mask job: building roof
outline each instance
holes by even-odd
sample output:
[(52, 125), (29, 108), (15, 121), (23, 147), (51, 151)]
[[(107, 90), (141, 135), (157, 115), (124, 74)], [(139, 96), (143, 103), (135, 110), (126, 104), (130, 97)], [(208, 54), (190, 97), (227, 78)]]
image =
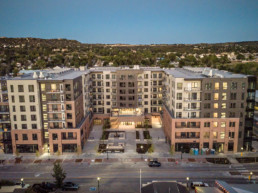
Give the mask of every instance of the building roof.
[(198, 193), (224, 193), (218, 189), (219, 188), (213, 187), (195, 187), (195, 192)]
[(189, 192), (186, 187), (176, 182), (153, 182), (149, 184), (142, 187), (142, 193), (187, 193)]

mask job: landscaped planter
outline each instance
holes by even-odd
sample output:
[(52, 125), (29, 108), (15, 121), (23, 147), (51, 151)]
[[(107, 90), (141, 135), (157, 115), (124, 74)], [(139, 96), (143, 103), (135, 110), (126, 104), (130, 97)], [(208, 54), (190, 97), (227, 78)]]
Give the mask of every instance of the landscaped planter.
[(149, 131), (143, 131), (144, 141), (151, 140), (152, 138), (150, 135)]
[[(151, 146), (151, 144), (136, 144), (136, 152), (141, 154), (145, 154)], [(142, 145), (143, 148), (141, 148)]]

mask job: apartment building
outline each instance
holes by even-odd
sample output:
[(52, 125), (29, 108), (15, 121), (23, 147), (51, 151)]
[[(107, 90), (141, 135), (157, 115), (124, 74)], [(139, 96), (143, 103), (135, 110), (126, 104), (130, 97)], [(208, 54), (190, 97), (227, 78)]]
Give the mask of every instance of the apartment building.
[(249, 92), (252, 93), (255, 82), (255, 77), (238, 74), (234, 74), (224, 71), (208, 68), (186, 68), (171, 69), (165, 70), (166, 73), (164, 102), (163, 124), (165, 132), (169, 139), (173, 148), (177, 151), (181, 151), (183, 149), (188, 152), (190, 148), (204, 148), (215, 149), (219, 152), (235, 152), (240, 151), (242, 147), (249, 151), (251, 147), (251, 143), (249, 139), (251, 131), (246, 121), (247, 117), (252, 119), (254, 114), (248, 113), (247, 109), (253, 112), (253, 101), (250, 101)]
[(12, 153), (12, 149), (11, 132), (11, 124), (9, 110), (8, 98), (7, 83), (7, 77), (1, 77), (0, 80), (0, 149), (2, 149), (4, 153)]
[(4, 113), (0, 113), (2, 123), (3, 117), (8, 123), (0, 128), (8, 128), (3, 131), (9, 132), (8, 139), (12, 139), (11, 146), (6, 144), (12, 152), (40, 152), (61, 153), (81, 151), (89, 135), (93, 124), (102, 124), (106, 121), (110, 121), (112, 129), (143, 128), (151, 125), (155, 117), (161, 118), (167, 140), (176, 151), (187, 151), (191, 148), (204, 148), (215, 149), (220, 152), (235, 152), (240, 151), (242, 147), (247, 150), (251, 150), (252, 125), (254, 106), (254, 97), (256, 77), (232, 73), (209, 68), (186, 68), (163, 69), (156, 67), (144, 67), (134, 66), (133, 68), (125, 67), (97, 67), (88, 69), (83, 67), (79, 69), (61, 68), (57, 67), (53, 69), (30, 71), (23, 71), (22, 75), (4, 80), (1, 92), (5, 97), (5, 102), (0, 102), (0, 106)]

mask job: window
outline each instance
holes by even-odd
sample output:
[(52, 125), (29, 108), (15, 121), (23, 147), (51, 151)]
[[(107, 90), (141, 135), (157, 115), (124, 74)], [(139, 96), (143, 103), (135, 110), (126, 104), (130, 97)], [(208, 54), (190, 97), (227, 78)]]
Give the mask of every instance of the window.
[(230, 108), (236, 108), (236, 103), (230, 103)]
[(176, 112), (176, 117), (178, 118), (182, 118), (182, 112)]
[(51, 84), (51, 91), (56, 91), (57, 89), (57, 88), (56, 84)]
[(226, 127), (226, 122), (221, 122), (221, 127), (224, 127), (222, 128)]
[(10, 88), (11, 92), (14, 92), (14, 88), (13, 85), (10, 85)]
[(242, 89), (245, 89), (245, 83), (243, 81), (242, 85)]
[(177, 88), (178, 90), (182, 90), (182, 88), (183, 84), (181, 83), (177, 83)]
[(225, 132), (220, 132), (220, 139), (224, 139), (225, 137)]
[(235, 135), (235, 132), (229, 132), (229, 139), (234, 139)]
[(227, 93), (222, 93), (222, 100), (227, 100)]
[(52, 134), (52, 139), (55, 140), (59, 139), (58, 138), (58, 135), (55, 133)]
[(231, 89), (233, 89), (233, 90), (237, 89), (237, 82), (232, 82), (231, 85)]
[(221, 118), (226, 118), (226, 113), (225, 112), (221, 112)]
[(27, 129), (27, 124), (22, 124), (22, 129)]
[(47, 114), (43, 114), (43, 120), (47, 121), (48, 119), (48, 115)]
[(226, 109), (226, 103), (222, 103), (221, 106), (222, 109)]
[(16, 120), (16, 115), (13, 115), (13, 120), (16, 121), (17, 119)]
[(24, 92), (24, 88), (23, 85), (18, 85), (18, 92)]
[(234, 116), (235, 118), (235, 112), (229, 112), (229, 117), (233, 118)]
[(242, 138), (242, 131), (239, 131), (239, 138)]
[(46, 95), (44, 94), (42, 94), (42, 101), (46, 101)]
[(18, 134), (15, 134), (15, 139), (17, 142), (18, 138)]
[(218, 90), (219, 90), (219, 82), (215, 82), (215, 88), (213, 89)]
[(218, 103), (214, 103), (214, 109), (217, 109), (218, 107)]
[(35, 112), (36, 110), (36, 106), (30, 106), (30, 110), (31, 112)]
[(219, 100), (219, 93), (214, 93), (214, 100)]
[(15, 97), (13, 96), (11, 96), (13, 104), (15, 101)]
[(211, 93), (205, 93), (204, 99), (207, 100), (211, 100)]
[(36, 121), (36, 115), (31, 115), (31, 121)]
[(176, 109), (182, 109), (182, 103), (176, 103)]
[(205, 103), (204, 105), (204, 109), (210, 109), (211, 105), (210, 103)]
[(32, 134), (32, 138), (33, 140), (37, 140), (37, 134)]
[(41, 91), (45, 91), (45, 84), (41, 84)]
[(241, 97), (243, 101), (245, 98), (245, 93), (244, 94), (243, 92)]
[(72, 110), (72, 105), (71, 104), (67, 104), (66, 106), (66, 110)]
[(218, 127), (218, 122), (213, 122), (213, 127)]
[(229, 127), (235, 127), (235, 122), (229, 122)]
[(204, 122), (204, 127), (210, 127), (210, 122)]
[(28, 88), (29, 92), (34, 92), (34, 85), (28, 85)]
[(35, 102), (35, 96), (34, 95), (30, 95), (29, 98), (30, 103), (31, 102)]
[(21, 115), (21, 121), (26, 121), (26, 115)]
[(207, 90), (211, 90), (212, 88), (212, 83), (205, 83), (205, 89)]
[(210, 132), (204, 132), (204, 138), (206, 139), (210, 137)]
[(210, 118), (210, 113), (204, 113), (204, 118)]
[(31, 127), (32, 125), (32, 129), (37, 129), (37, 124), (32, 124)]
[(230, 93), (230, 100), (236, 100), (237, 96), (237, 93)]
[(20, 106), (20, 110), (21, 112), (25, 112), (26, 110), (25, 106)]
[(177, 100), (182, 100), (182, 93), (177, 93)]
[(25, 102), (25, 100), (24, 96), (19, 96), (19, 102)]
[(218, 135), (218, 133), (217, 132), (213, 132), (213, 138), (216, 139), (217, 139)]
[(223, 82), (223, 90), (227, 90), (227, 82)]
[(12, 106), (13, 112), (16, 112), (16, 107), (14, 106)]
[(216, 112), (214, 112), (213, 115), (214, 118), (218, 118), (218, 113)]
[(72, 119), (72, 113), (67, 113), (67, 119)]

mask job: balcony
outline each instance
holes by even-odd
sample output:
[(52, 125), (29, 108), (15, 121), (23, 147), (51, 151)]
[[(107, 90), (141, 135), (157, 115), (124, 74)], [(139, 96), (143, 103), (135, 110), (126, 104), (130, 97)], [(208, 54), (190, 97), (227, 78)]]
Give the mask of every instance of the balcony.
[(200, 111), (201, 110), (200, 107), (191, 108), (190, 106), (190, 108), (186, 107), (184, 107), (184, 110), (187, 111)]
[(201, 88), (194, 88), (190, 87), (192, 88), (185, 87), (184, 90), (184, 91), (189, 92), (201, 91)]
[(50, 90), (46, 92), (47, 94), (58, 93), (63, 93), (63, 91), (58, 89), (54, 89), (56, 90)]
[(8, 119), (0, 119), (0, 123), (10, 122), (10, 121), (9, 117)]
[(185, 102), (192, 101), (200, 102), (201, 101), (200, 98), (184, 98), (184, 100)]

